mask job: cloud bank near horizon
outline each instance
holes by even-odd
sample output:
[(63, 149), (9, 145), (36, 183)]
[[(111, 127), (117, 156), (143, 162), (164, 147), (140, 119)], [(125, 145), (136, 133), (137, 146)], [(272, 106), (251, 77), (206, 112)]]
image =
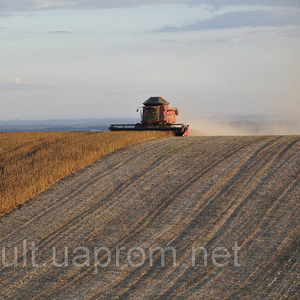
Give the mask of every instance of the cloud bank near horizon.
[(137, 0), (129, 0), (125, 1), (121, 0), (88, 0), (84, 1), (80, 0), (2, 0), (0, 6), (0, 12), (24, 12), (64, 8), (81, 9), (96, 9), (119, 8), (125, 8), (136, 7), (146, 5), (169, 4), (185, 4), (191, 6), (203, 5), (212, 7), (216, 9), (222, 6), (235, 6), (248, 5), (252, 6), (254, 5), (274, 7), (296, 7), (300, 8), (300, 2), (297, 0), (274, 0), (272, 1), (266, 0), (209, 0), (205, 1), (201, 0), (147, 0), (143, 1)]
[(300, 12), (288, 12), (284, 10), (279, 11), (259, 10), (254, 11), (238, 11), (230, 12), (215, 16), (210, 19), (201, 20), (181, 26), (166, 26), (154, 31), (157, 32), (172, 32), (193, 31), (197, 31), (213, 29), (227, 29), (245, 27), (263, 27), (268, 26), (273, 27), (300, 26)]

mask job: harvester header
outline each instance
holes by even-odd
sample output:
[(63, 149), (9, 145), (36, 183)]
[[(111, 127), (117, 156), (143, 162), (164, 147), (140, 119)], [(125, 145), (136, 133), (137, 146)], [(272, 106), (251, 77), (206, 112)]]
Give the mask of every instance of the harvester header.
[(173, 107), (169, 107), (169, 102), (161, 97), (151, 97), (143, 103), (143, 107), (140, 109), (141, 115), (141, 123), (133, 124), (113, 124), (108, 128), (112, 131), (146, 131), (144, 130), (153, 131), (169, 131), (173, 132), (177, 136), (189, 136), (189, 125), (180, 124), (176, 123), (177, 121), (176, 117), (178, 114), (178, 109)]

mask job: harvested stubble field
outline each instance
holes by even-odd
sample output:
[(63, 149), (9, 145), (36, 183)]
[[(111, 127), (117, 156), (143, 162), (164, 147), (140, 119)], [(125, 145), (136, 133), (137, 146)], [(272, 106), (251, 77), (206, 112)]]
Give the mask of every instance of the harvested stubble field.
[(125, 135), (119, 132), (30, 132), (26, 133), (0, 133), (0, 215), (23, 203), (49, 187), (62, 178), (90, 164), (108, 153), (116, 150), (139, 142), (168, 136), (169, 134), (162, 132), (130, 132)]
[[(299, 299), (300, 193), (300, 136), (261, 136), (257, 137), (206, 137), (172, 138), (150, 141), (111, 153), (84, 169), (58, 182), (45, 192), (21, 207), (2, 217), (0, 223), (2, 258), (7, 256), (7, 262), (13, 263), (13, 248), (17, 249), (18, 260), (10, 268), (0, 264), (0, 299)], [(158, 250), (151, 258), (147, 250), (158, 246), (164, 249), (171, 247), (176, 252), (176, 265), (173, 265), (172, 251), (166, 255), (165, 266), (161, 264), (161, 256)], [(229, 251), (230, 257), (217, 258), (218, 264), (229, 262), (221, 268), (212, 258), (215, 247), (225, 247)], [(204, 249), (195, 255), (194, 266), (192, 262), (192, 248), (201, 246), (208, 252), (206, 266)], [(56, 267), (53, 252), (54, 248), (57, 252), (56, 263), (63, 264)], [(30, 248), (33, 242), (38, 249), (34, 253)], [(224, 248), (217, 253), (227, 254)], [(236, 241), (238, 247), (232, 249)]]

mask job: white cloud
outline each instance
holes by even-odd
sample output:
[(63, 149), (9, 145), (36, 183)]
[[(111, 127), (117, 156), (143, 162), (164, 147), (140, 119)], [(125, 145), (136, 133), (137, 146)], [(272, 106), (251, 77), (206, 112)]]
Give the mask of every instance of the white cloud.
[(49, 8), (56, 8), (67, 7), (71, 6), (76, 5), (76, 1), (72, 1), (54, 0), (37, 0), (33, 1), (33, 7), (31, 7), (35, 10), (37, 10)]
[(237, 37), (233, 37), (235, 38), (231, 38), (230, 42), (231, 40), (231, 42), (236, 44), (240, 42), (242, 39), (243, 38)]
[(45, 84), (35, 84), (24, 82), (21, 78), (17, 77), (12, 78), (12, 79), (4, 81), (0, 81), (0, 92), (3, 91), (17, 91), (32, 90), (36, 90), (49, 89), (58, 88), (58, 86), (54, 86)]
[(20, 78), (16, 77), (10, 80), (12, 81), (9, 82), (16, 84), (23, 84), (22, 80)]
[(45, 9), (69, 7), (77, 4), (78, 6), (78, 1), (60, 0), (1, 0), (0, 7), (0, 11), (6, 12), (17, 11), (32, 11)]
[(259, 9), (261, 10), (249, 11), (236, 11), (224, 13), (224, 14), (215, 16), (211, 19), (199, 20), (198, 21), (180, 26), (166, 26), (154, 31), (157, 32), (177, 32), (196, 31), (200, 31), (214, 29), (226, 29), (246, 27), (265, 27), (263, 26), (273, 27), (300, 26), (300, 15), (299, 11), (295, 12), (291, 12), (284, 10), (267, 10)]

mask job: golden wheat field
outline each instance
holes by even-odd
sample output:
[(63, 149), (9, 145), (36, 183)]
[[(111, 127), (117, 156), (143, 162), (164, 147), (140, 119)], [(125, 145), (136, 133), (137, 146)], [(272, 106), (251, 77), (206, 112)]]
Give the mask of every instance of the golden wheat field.
[(125, 134), (121, 132), (30, 132), (26, 133), (0, 133), (0, 215), (14, 208), (43, 191), (62, 178), (91, 163), (105, 155), (113, 151), (139, 142), (168, 136), (170, 134), (163, 132), (128, 132)]

